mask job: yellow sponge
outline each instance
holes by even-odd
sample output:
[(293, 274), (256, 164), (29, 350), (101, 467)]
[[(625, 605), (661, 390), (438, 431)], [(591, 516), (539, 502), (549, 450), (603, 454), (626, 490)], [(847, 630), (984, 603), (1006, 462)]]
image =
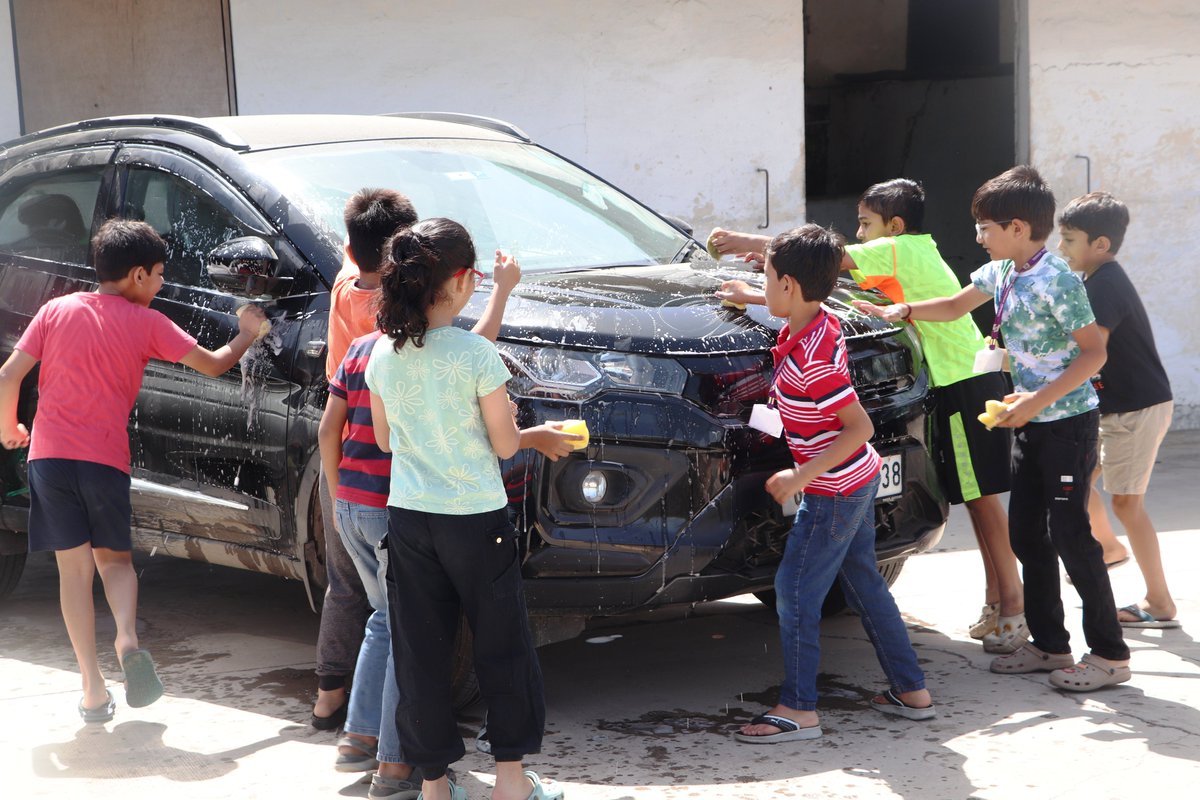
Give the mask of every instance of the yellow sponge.
[(747, 305), (742, 303), (738, 303), (731, 300), (726, 299), (722, 299), (721, 304), (722, 306), (744, 311), (747, 307)]
[(985, 405), (986, 409), (984, 413), (979, 414), (977, 418), (987, 429), (991, 430), (998, 421), (996, 415), (1008, 410), (1008, 405), (1002, 401), (994, 400), (987, 400)]
[(706, 241), (706, 249), (709, 255), (715, 260), (721, 260), (721, 255), (717, 250), (712, 234)]
[[(267, 335), (271, 330), (271, 324), (269, 320), (264, 320), (260, 325), (259, 331), (256, 337), (256, 341), (261, 339)], [(235, 314), (240, 318), (246, 309), (250, 307), (253, 304), (245, 304), (236, 309)]]

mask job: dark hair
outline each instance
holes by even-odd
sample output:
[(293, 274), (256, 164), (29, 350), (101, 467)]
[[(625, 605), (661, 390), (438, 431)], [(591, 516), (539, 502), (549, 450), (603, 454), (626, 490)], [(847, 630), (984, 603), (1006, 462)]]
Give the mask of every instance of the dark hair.
[(380, 305), (377, 320), (379, 329), (395, 340), (394, 347), (397, 353), (410, 338), (416, 347), (422, 347), (428, 326), (427, 310), (440, 299), (442, 287), (456, 273), (475, 264), (476, 252), (469, 233), (460, 223), (444, 218), (430, 218), (395, 233), (384, 246), (385, 257), (381, 273)]
[(918, 233), (922, 232), (925, 206), (925, 192), (920, 183), (906, 178), (899, 178), (872, 185), (866, 190), (858, 202), (871, 211), (880, 215), (886, 224), (894, 217), (902, 218), (907, 233)]
[(1076, 198), (1069, 203), (1058, 218), (1059, 225), (1087, 233), (1089, 244), (1101, 236), (1108, 237), (1110, 244), (1109, 253), (1115, 255), (1121, 247), (1130, 219), (1127, 207), (1110, 193), (1104, 192), (1093, 192)]
[(146, 222), (121, 219), (110, 219), (102, 224), (92, 240), (95, 272), (101, 282), (121, 281), (136, 267), (141, 266), (150, 271), (154, 265), (166, 261), (168, 247), (159, 234)]
[(971, 205), (971, 213), (977, 222), (991, 220), (1005, 226), (1014, 219), (1019, 219), (1030, 225), (1032, 241), (1044, 241), (1049, 237), (1054, 223), (1055, 200), (1051, 189), (1034, 168), (1028, 165), (1019, 165), (985, 182), (975, 193)]
[(844, 255), (844, 239), (840, 234), (815, 224), (808, 224), (777, 235), (766, 248), (766, 256), (778, 276), (791, 276), (799, 284), (804, 300), (811, 302), (826, 299), (833, 291)]
[(373, 274), (379, 270), (383, 260), (383, 247), (387, 240), (400, 228), (414, 225), (418, 218), (410, 199), (397, 191), (386, 189), (364, 188), (355, 193), (347, 202), (344, 213), (344, 220), (348, 236), (350, 252), (360, 272)]

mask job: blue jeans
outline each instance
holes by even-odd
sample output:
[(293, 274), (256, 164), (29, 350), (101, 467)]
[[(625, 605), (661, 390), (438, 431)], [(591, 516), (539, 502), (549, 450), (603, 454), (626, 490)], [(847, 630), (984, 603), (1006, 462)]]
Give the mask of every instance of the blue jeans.
[(907, 692), (923, 689), (926, 683), (897, 607), (882, 576), (878, 571), (875, 553), (874, 500), (879, 481), (878, 476), (856, 492), (843, 496), (805, 495), (797, 513), (775, 581), (780, 632), (786, 674), (780, 693), (780, 704), (797, 710), (815, 710), (817, 699), (816, 682), (820, 652), (819, 631), (822, 604), (835, 579), (839, 580), (849, 606), (858, 613), (893, 692)]
[(378, 546), (387, 533), (388, 515), (386, 508), (377, 508), (339, 499), (336, 503), (337, 528), (346, 550), (360, 575), (372, 612), (367, 620), (363, 641), (358, 656), (345, 727), (347, 732), (378, 738), (378, 760), (387, 763), (404, 763), (395, 720), (399, 697), (395, 675), (388, 619), (386, 578), (387, 572), (387, 549)]

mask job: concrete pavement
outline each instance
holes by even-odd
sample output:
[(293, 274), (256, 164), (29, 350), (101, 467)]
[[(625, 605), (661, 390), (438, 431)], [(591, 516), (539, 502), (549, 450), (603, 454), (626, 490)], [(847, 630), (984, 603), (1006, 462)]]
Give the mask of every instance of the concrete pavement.
[[(1184, 629), (1127, 632), (1135, 675), (1130, 683), (1089, 695), (1065, 694), (1049, 687), (1044, 676), (995, 676), (986, 670), (990, 658), (965, 634), (982, 601), (982, 568), (962, 510), (952, 515), (950, 531), (935, 552), (910, 560), (894, 589), (941, 712), (936, 720), (921, 724), (883, 716), (866, 705), (884, 681), (857, 618), (843, 615), (823, 624), (822, 705), (823, 739), (775, 746), (738, 744), (729, 730), (774, 702), (781, 671), (774, 617), (752, 597), (705, 605), (686, 612), (659, 612), (596, 626), (578, 639), (541, 649), (549, 712), (544, 752), (527, 763), (562, 783), (569, 798), (896, 798), (1192, 798), (1200, 791), (1200, 649), (1191, 632), (1200, 628), (1200, 522), (1193, 499), (1200, 493), (1200, 432), (1170, 435), (1148, 497)], [(44, 555), (32, 559), (18, 592), (0, 605), (0, 798), (276, 798), (365, 797), (367, 785), (332, 770), (334, 736), (307, 727), (317, 624), (295, 582), (170, 559), (140, 557), (142, 637), (159, 660), (168, 695), (148, 709), (129, 709), (116, 681), (117, 717), (110, 724), (86, 726), (77, 718), (78, 678), (58, 611), (54, 563)], [(457, 767), (463, 784), (475, 800), (489, 796), (490, 761), (472, 751)], [(1111, 572), (1118, 605), (1140, 598), (1140, 573), (1132, 564)], [(1078, 655), (1082, 648), (1077, 595), (1064, 585), (1064, 600)], [(463, 718), (463, 735), (472, 734), (483, 711), (475, 707)], [(111, 640), (112, 620), (101, 616), (99, 639)], [(107, 657), (109, 677), (118, 676), (112, 652)]]

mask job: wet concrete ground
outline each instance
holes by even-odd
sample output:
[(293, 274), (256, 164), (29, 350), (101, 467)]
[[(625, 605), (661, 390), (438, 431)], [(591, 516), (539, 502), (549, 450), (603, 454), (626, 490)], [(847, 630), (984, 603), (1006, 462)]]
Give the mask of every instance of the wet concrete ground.
[[(1170, 436), (1148, 498), (1184, 626), (1180, 631), (1127, 631), (1135, 671), (1131, 683), (1085, 696), (1050, 689), (1043, 676), (996, 676), (986, 671), (989, 657), (965, 634), (982, 601), (980, 561), (961, 509), (938, 551), (911, 560), (894, 588), (941, 712), (936, 720), (920, 724), (881, 715), (866, 706), (883, 679), (857, 619), (847, 615), (825, 621), (822, 640), (823, 739), (775, 746), (738, 744), (729, 731), (774, 702), (781, 671), (774, 617), (752, 597), (704, 605), (686, 613), (654, 613), (595, 627), (580, 638), (541, 649), (549, 713), (544, 752), (528, 764), (563, 783), (569, 798), (1001, 798), (1191, 798), (1200, 788), (1200, 649), (1191, 632), (1200, 628), (1200, 525), (1193, 499), (1200, 490), (1200, 433)], [(366, 797), (366, 784), (332, 770), (335, 736), (307, 727), (317, 626), (299, 583), (160, 557), (140, 557), (142, 637), (160, 663), (169, 694), (149, 709), (129, 709), (116, 680), (117, 717), (107, 725), (84, 726), (75, 714), (79, 680), (58, 612), (54, 563), (44, 556), (32, 559), (18, 592), (0, 606), (0, 798), (279, 798)], [(490, 761), (472, 751), (457, 768), (471, 798), (489, 797)], [(1111, 573), (1118, 604), (1135, 601), (1142, 585), (1135, 565)], [(1076, 647), (1083, 648), (1077, 595), (1064, 584), (1064, 600)], [(463, 716), (463, 732), (472, 731), (484, 712), (474, 707)], [(100, 617), (99, 638), (111, 641), (112, 620)], [(110, 678), (119, 677), (112, 652), (105, 656)]]

